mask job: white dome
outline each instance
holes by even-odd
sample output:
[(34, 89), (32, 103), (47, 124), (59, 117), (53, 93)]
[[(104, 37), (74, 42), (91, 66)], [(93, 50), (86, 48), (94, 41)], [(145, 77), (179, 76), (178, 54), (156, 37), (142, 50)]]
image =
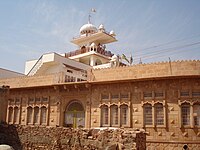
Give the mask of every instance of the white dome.
[(114, 55), (111, 57), (111, 61), (115, 61), (119, 58), (115, 55)]
[(111, 37), (112, 36), (116, 36), (115, 32), (112, 30), (110, 32)]
[(97, 28), (92, 24), (89, 23), (84, 25), (80, 28), (80, 34), (93, 33), (97, 32)]
[(97, 44), (93, 43), (90, 45), (91, 47), (96, 46), (96, 45)]
[(100, 24), (98, 29), (100, 30), (105, 29), (103, 24)]

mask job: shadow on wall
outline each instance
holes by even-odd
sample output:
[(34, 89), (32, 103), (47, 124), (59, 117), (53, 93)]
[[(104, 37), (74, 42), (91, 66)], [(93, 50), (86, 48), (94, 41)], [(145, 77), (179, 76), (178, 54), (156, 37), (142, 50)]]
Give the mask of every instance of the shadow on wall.
[(11, 146), (16, 150), (22, 150), (22, 146), (20, 141), (16, 127), (13, 125), (9, 125), (6, 123), (1, 121), (0, 124), (0, 145), (7, 145)]

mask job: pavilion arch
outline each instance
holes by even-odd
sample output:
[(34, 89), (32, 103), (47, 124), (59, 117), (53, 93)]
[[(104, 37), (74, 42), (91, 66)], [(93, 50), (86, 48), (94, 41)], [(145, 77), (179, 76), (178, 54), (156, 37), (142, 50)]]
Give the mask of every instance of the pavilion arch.
[(82, 103), (78, 100), (74, 100), (70, 101), (66, 107), (65, 111), (64, 114), (65, 112), (64, 119), (64, 126), (74, 128), (81, 128), (85, 127), (85, 111)]
[(95, 65), (101, 65), (102, 63), (103, 62), (99, 59), (96, 59)]

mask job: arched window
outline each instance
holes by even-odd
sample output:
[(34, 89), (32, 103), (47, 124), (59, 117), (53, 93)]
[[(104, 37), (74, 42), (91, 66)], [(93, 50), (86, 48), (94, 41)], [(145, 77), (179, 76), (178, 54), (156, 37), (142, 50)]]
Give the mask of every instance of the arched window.
[(97, 59), (95, 63), (95, 65), (101, 65), (102, 63), (103, 62), (99, 59)]
[(14, 124), (18, 124), (19, 122), (19, 108), (18, 107), (14, 107)]
[(8, 121), (10, 124), (13, 120), (13, 108), (11, 107), (9, 107), (8, 117)]
[(111, 108), (111, 126), (119, 125), (118, 124), (118, 106), (117, 105), (113, 105), (109, 108)]
[(193, 110), (194, 122), (195, 127), (196, 126), (200, 126), (200, 104), (194, 104), (193, 106)]
[(35, 107), (34, 110), (34, 123), (39, 124), (39, 107)]
[(32, 107), (28, 107), (27, 110), (27, 123), (30, 124), (32, 123), (32, 115), (33, 111)]
[(155, 125), (164, 125), (164, 113), (163, 104), (158, 103), (156, 104), (155, 105)]
[(102, 106), (101, 107), (101, 125), (104, 126), (108, 126), (108, 118), (109, 120), (108, 116), (109, 118), (108, 113), (108, 106), (104, 105)]
[(152, 125), (153, 121), (152, 123), (152, 105), (148, 104), (145, 104), (144, 107), (144, 125)]
[(190, 104), (186, 103), (185, 103), (181, 105), (181, 111), (182, 125), (190, 125)]
[(83, 128), (85, 125), (85, 113), (84, 108), (81, 102), (77, 100), (74, 100), (70, 102), (66, 108), (65, 113), (65, 126), (69, 127), (78, 128)]
[(123, 126), (124, 125), (128, 125), (128, 106), (126, 105), (121, 105), (120, 107), (121, 111), (120, 109), (121, 118), (120, 116), (121, 120), (121, 125)]
[(41, 124), (46, 124), (46, 120), (47, 108), (43, 106), (42, 108), (41, 106)]

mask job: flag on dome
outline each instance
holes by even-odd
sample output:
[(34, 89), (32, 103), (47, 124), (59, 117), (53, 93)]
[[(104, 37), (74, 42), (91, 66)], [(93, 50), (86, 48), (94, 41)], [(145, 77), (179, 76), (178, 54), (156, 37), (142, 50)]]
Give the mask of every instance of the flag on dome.
[(130, 66), (133, 62), (133, 58), (131, 53), (130, 60)]
[(91, 11), (92, 12), (96, 12), (96, 9), (92, 8)]
[(127, 61), (129, 63), (130, 63), (125, 54), (122, 54), (121, 59), (123, 59)]

